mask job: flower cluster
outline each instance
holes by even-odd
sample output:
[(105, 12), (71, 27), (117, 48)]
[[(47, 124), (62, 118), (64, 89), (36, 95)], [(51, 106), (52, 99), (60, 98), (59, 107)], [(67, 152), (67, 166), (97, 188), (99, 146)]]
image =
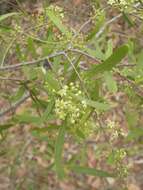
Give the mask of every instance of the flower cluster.
[(110, 134), (111, 134), (110, 137), (110, 141), (111, 143), (116, 140), (120, 137), (124, 138), (125, 136), (126, 138), (127, 134), (122, 128), (120, 128), (116, 122), (109, 119), (107, 121), (107, 129)]
[(65, 85), (64, 85), (62, 89), (60, 89), (57, 93), (58, 97), (55, 102), (55, 112), (58, 118), (62, 120), (66, 120), (65, 119), (69, 120), (70, 123), (73, 124), (77, 123), (81, 117), (81, 116), (85, 114), (85, 111), (87, 106), (85, 102), (83, 101), (81, 102), (77, 101), (76, 97), (83, 95), (83, 94), (80, 89), (79, 91), (79, 86), (72, 83), (71, 82), (69, 86)]
[(57, 6), (50, 5), (47, 9), (46, 7), (47, 12), (49, 10), (55, 11), (53, 12), (57, 13), (60, 17), (60, 18), (64, 18), (64, 16), (63, 9), (61, 7)]
[(16, 24), (15, 24), (14, 28), (17, 33), (23, 32), (22, 31), (22, 27), (20, 25)]
[(116, 150), (115, 155), (115, 159), (117, 162), (123, 160), (126, 156), (126, 151), (125, 150), (121, 148), (121, 149)]
[(131, 6), (135, 3), (135, 0), (108, 0), (108, 4), (118, 6), (122, 9), (125, 9)]
[(61, 89), (57, 91), (53, 91), (53, 94), (54, 92), (56, 98), (55, 103), (55, 109), (54, 109), (56, 117), (60, 120), (64, 122), (65, 120), (69, 127), (69, 131), (76, 137), (80, 137), (79, 136), (82, 138), (86, 136), (87, 137), (92, 134), (92, 133), (95, 128), (95, 122), (93, 122), (92, 118), (89, 113), (91, 109), (90, 108), (86, 103), (86, 102), (83, 97), (86, 96), (83, 94), (85, 93), (81, 91), (80, 88), (79, 84), (75, 84), (71, 82), (69, 85), (64, 85)]
[(121, 177), (126, 177), (128, 173), (128, 166), (124, 164), (123, 165), (124, 159), (127, 155), (126, 150), (122, 148), (114, 150), (113, 149), (111, 156), (110, 154), (110, 158), (109, 161), (111, 158), (111, 164), (112, 164), (114, 163), (116, 168), (118, 172), (118, 176)]
[(119, 4), (125, 6), (127, 6), (135, 2), (135, 0), (118, 0), (120, 1), (116, 0), (108, 0), (108, 3), (111, 5), (115, 4)]
[(124, 178), (128, 176), (129, 172), (128, 170), (129, 170), (128, 166), (127, 165), (119, 164), (121, 165), (117, 166), (118, 177), (120, 178)]

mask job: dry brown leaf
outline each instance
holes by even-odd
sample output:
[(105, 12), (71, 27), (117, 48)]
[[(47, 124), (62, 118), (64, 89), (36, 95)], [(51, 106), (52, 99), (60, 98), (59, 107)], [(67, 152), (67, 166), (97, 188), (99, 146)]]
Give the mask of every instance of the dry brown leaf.
[(129, 184), (128, 186), (128, 190), (141, 190), (140, 187), (135, 184)]
[(78, 6), (84, 1), (82, 0), (73, 0), (73, 4), (76, 6)]
[(37, 156), (36, 159), (39, 165), (43, 167), (43, 168), (47, 168), (49, 165), (47, 162), (40, 157)]

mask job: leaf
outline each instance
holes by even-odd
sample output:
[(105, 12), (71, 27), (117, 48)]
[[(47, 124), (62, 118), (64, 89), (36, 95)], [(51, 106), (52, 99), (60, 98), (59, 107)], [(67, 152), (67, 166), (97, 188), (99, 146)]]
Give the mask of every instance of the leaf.
[(20, 13), (16, 12), (11, 12), (13, 13), (8, 13), (0, 16), (0, 22), (1, 22), (9, 17), (11, 17), (15, 15), (18, 15)]
[(127, 135), (127, 140), (131, 140), (141, 138), (139, 137), (143, 137), (143, 128), (136, 127), (136, 128), (131, 129), (129, 132), (128, 137)]
[(102, 84), (103, 81), (100, 79), (94, 81), (90, 80), (86, 85), (86, 88), (89, 94), (90, 94), (90, 98), (95, 101), (99, 101), (101, 99), (100, 92)]
[(107, 44), (107, 49), (105, 55), (106, 59), (112, 55), (113, 51), (113, 43), (111, 39), (110, 39)]
[(141, 50), (137, 56), (137, 67), (138, 65), (139, 69), (143, 69), (143, 60), (142, 62), (143, 58), (143, 50)]
[(128, 125), (129, 128), (132, 129), (130, 128), (135, 128), (137, 125), (139, 121), (139, 115), (137, 110), (136, 109), (134, 110), (131, 109), (127, 106), (125, 114)]
[(93, 168), (86, 167), (74, 166), (69, 167), (75, 172), (77, 173), (89, 175), (101, 177), (114, 177), (117, 175), (113, 174), (112, 174), (102, 170), (98, 170)]
[(36, 49), (34, 44), (34, 40), (30, 37), (28, 37), (27, 42), (27, 53), (29, 53), (30, 52), (33, 58), (36, 58)]
[(18, 101), (21, 97), (22, 99), (23, 94), (24, 96), (25, 91), (25, 87), (24, 86), (20, 86), (17, 92), (15, 92), (17, 93), (11, 96), (11, 100), (14, 102)]
[(67, 27), (63, 25), (61, 21), (58, 17), (55, 12), (51, 10), (47, 10), (47, 14), (49, 18), (54, 24), (66, 37), (71, 38), (72, 36), (71, 32), (69, 31)]
[(36, 131), (32, 130), (34, 131), (31, 131), (31, 134), (35, 137), (41, 141), (49, 142), (49, 138), (47, 134), (40, 133)]
[(103, 24), (105, 20), (105, 14), (103, 11), (102, 13), (98, 18), (97, 20), (96, 18), (96, 23), (94, 27), (94, 28), (91, 29), (91, 30), (87, 36), (86, 40), (92, 40), (95, 36), (98, 31), (99, 31)]
[(128, 23), (129, 27), (133, 27), (134, 25), (134, 23), (131, 19), (127, 13), (123, 12), (123, 14), (122, 12), (124, 20)]
[(14, 120), (19, 122), (22, 123), (29, 123), (39, 125), (41, 124), (41, 118), (37, 116), (30, 115), (30, 113), (26, 113), (28, 112), (24, 113), (20, 115), (16, 115), (16, 118), (15, 116)]
[(87, 99), (83, 97), (74, 97), (77, 99), (81, 101), (81, 102), (84, 101), (86, 105), (87, 105), (96, 109), (97, 110), (102, 111), (106, 111), (110, 109), (110, 105), (106, 103), (102, 102), (95, 101), (90, 99)]
[(110, 109), (110, 108), (109, 104), (95, 101), (91, 100), (87, 100), (89, 99), (85, 100), (86, 104), (94, 108), (95, 108), (100, 111), (106, 111)]
[(105, 82), (109, 91), (113, 93), (116, 93), (118, 89), (117, 86), (116, 82), (113, 77), (112, 75), (113, 74), (109, 72), (105, 72), (104, 75)]
[(115, 163), (116, 162), (114, 157), (114, 153), (111, 153), (108, 158), (107, 161), (107, 163), (111, 165)]
[(52, 91), (53, 89), (57, 91), (60, 89), (60, 85), (59, 81), (55, 78), (55, 74), (53, 74), (50, 70), (46, 73), (45, 78), (47, 79), (45, 79), (48, 85), (48, 90), (50, 88)]
[(112, 150), (112, 151), (108, 157), (107, 159), (107, 163), (111, 165), (116, 163), (117, 162), (116, 157), (116, 151)]
[(65, 130), (65, 126), (61, 126), (63, 127), (60, 127), (58, 136), (56, 140), (55, 147), (55, 166), (57, 174), (60, 179), (63, 179), (64, 177), (64, 171), (62, 161), (62, 155), (64, 143)]
[(0, 125), (0, 133), (4, 131), (5, 130), (9, 129), (9, 128), (14, 126), (14, 124), (13, 123), (10, 123), (6, 124)]
[(50, 118), (50, 112), (51, 114), (54, 104), (54, 100), (51, 100), (48, 104), (48, 105), (44, 113), (43, 114), (41, 119), (42, 121), (43, 122), (47, 120), (48, 120), (49, 116)]
[(46, 126), (48, 127), (43, 127), (41, 128), (37, 127), (33, 129), (32, 128), (32, 132), (40, 133), (44, 133), (48, 131), (57, 130), (61, 127), (57, 125), (51, 125), (53, 124)]
[[(68, 81), (68, 82), (72, 82), (76, 80), (78, 76), (77, 75), (74, 69), (75, 68), (71, 68), (70, 75)], [(78, 66), (80, 62), (80, 60), (82, 56), (81, 54), (77, 59), (74, 64), (77, 71), (78, 71), (78, 73), (80, 68)], [(68, 66), (65, 70), (65, 75), (67, 72), (68, 67), (69, 68)], [(69, 65), (68, 63), (67, 66)]]
[(13, 28), (9, 26), (6, 26), (1, 24), (0, 27), (0, 32), (6, 33), (9, 32), (13, 31)]
[(76, 133), (78, 136), (79, 137), (82, 139), (85, 139), (85, 135), (84, 135), (83, 131), (77, 128), (76, 131)]
[(121, 60), (127, 55), (128, 51), (128, 46), (126, 45), (124, 45), (120, 47), (113, 52), (111, 56), (104, 61), (102, 61), (104, 62), (98, 65), (93, 65), (92, 68), (87, 71), (87, 75), (88, 77), (92, 77), (96, 75), (96, 74), (103, 73), (105, 71), (109, 71), (119, 63), (120, 63)]
[(100, 60), (105, 60), (105, 56), (103, 52), (102, 51), (101, 47), (98, 43), (97, 41), (96, 44), (96, 50), (90, 49), (92, 48), (84, 47), (84, 51), (86, 52), (90, 55)]

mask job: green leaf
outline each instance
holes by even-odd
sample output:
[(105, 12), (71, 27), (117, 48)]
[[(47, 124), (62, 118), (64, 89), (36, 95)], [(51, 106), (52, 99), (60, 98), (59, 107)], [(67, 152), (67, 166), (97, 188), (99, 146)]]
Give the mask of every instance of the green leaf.
[(1, 22), (9, 17), (11, 17), (15, 15), (18, 15), (20, 13), (16, 12), (11, 12), (13, 13), (8, 13), (0, 16), (0, 22)]
[(25, 87), (24, 86), (20, 86), (17, 92), (15, 92), (17, 93), (11, 96), (11, 100), (14, 102), (18, 101), (24, 94), (25, 92)]
[(85, 139), (85, 135), (84, 135), (83, 131), (77, 128), (76, 131), (76, 133), (78, 136), (79, 137), (82, 139)]
[(126, 45), (124, 45), (120, 47), (113, 52), (113, 54), (102, 63), (98, 65), (93, 65), (92, 68), (87, 71), (87, 75), (88, 77), (92, 77), (96, 75), (96, 74), (103, 73), (105, 71), (109, 71), (119, 63), (120, 63), (121, 60), (127, 55), (128, 51), (128, 46)]
[(87, 100), (89, 99), (85, 100), (87, 105), (88, 105), (100, 111), (106, 111), (110, 109), (110, 108), (109, 104), (95, 101), (91, 100)]
[(43, 127), (41, 128), (37, 127), (33, 129), (32, 128), (32, 132), (34, 132), (44, 134), (46, 132), (54, 130), (58, 130), (61, 126), (55, 125), (51, 125), (53, 124), (46, 126), (48, 127)]
[(64, 143), (65, 130), (65, 126), (61, 126), (63, 127), (60, 127), (59, 133), (57, 139), (56, 138), (55, 149), (55, 166), (57, 174), (60, 179), (63, 179), (64, 177), (64, 171), (62, 161), (62, 155)]
[(131, 129), (129, 132), (128, 137), (127, 135), (127, 140), (131, 140), (141, 138), (139, 137), (143, 137), (143, 128), (136, 127), (136, 128)]
[(130, 128), (135, 128), (137, 125), (139, 121), (139, 115), (137, 110), (136, 109), (134, 110), (131, 109), (127, 106), (125, 114), (128, 125), (129, 128), (132, 129)]
[(86, 40), (92, 40), (95, 36), (98, 31), (99, 31), (103, 24), (105, 20), (105, 14), (103, 11), (102, 14), (96, 18), (96, 24), (95, 25), (91, 30), (87, 36)]
[[(74, 69), (73, 67), (70, 72), (70, 76), (69, 77), (68, 82), (72, 82), (76, 80), (77, 78), (77, 74)], [(78, 67), (80, 60), (82, 56), (81, 54), (77, 59), (74, 64), (77, 71), (79, 72), (80, 68)], [(67, 72), (68, 67), (69, 68), (68, 66), (65, 70), (65, 75)], [(67, 65), (69, 65), (68, 63)]]
[(36, 58), (36, 50), (35, 46), (34, 41), (31, 37), (28, 37), (27, 42), (27, 53), (29, 53), (30, 52), (33, 58)]
[(45, 111), (42, 116), (41, 121), (43, 122), (49, 119), (50, 117), (50, 113), (52, 112), (54, 104), (54, 100), (51, 100), (48, 104), (48, 105)]
[(53, 89), (57, 91), (60, 89), (60, 85), (59, 81), (54, 77), (56, 77), (55, 74), (50, 71), (48, 71), (45, 76), (45, 79), (47, 83), (48, 87), (49, 90), (53, 90)]
[(102, 81), (103, 80), (99, 79), (94, 81), (92, 80), (88, 81), (86, 85), (86, 88), (89, 94), (90, 94), (90, 98), (95, 101), (99, 101), (101, 99), (100, 95), (100, 91), (102, 86)]
[(134, 25), (134, 23), (131, 19), (127, 13), (123, 12), (123, 16), (124, 20), (128, 23), (129, 27), (133, 27)]
[(107, 160), (107, 163), (111, 165), (115, 163), (116, 162), (114, 156), (114, 152), (110, 154)]
[(105, 72), (104, 75), (105, 82), (109, 91), (113, 93), (116, 93), (118, 89), (117, 86), (116, 82), (113, 77), (112, 75), (113, 74), (109, 72)]
[(107, 44), (107, 49), (105, 55), (106, 59), (112, 55), (113, 51), (113, 44), (111, 39), (110, 39)]
[(14, 120), (19, 122), (22, 123), (29, 123), (39, 125), (41, 124), (41, 118), (37, 116), (29, 115), (31, 114), (27, 112), (20, 115), (16, 115), (14, 119)]
[(5, 130), (9, 129), (9, 128), (14, 126), (14, 124), (13, 123), (10, 123), (6, 124), (0, 125), (0, 133), (4, 131)]
[(84, 167), (76, 166), (72, 166), (70, 167), (74, 172), (82, 174), (95, 176), (102, 177), (115, 177), (115, 174), (112, 174), (105, 171), (99, 170), (92, 168)]
[(32, 68), (31, 70), (31, 67), (23, 67), (22, 69), (24, 73), (24, 74), (26, 77), (26, 79), (31, 81), (32, 80), (36, 80), (38, 76), (38, 69), (36, 68)]
[(100, 60), (105, 60), (105, 56), (103, 52), (102, 51), (101, 47), (97, 41), (96, 46), (96, 50), (94, 50), (88, 47), (84, 47), (84, 51), (88, 53), (90, 55)]
[(143, 58), (143, 51), (142, 49), (139, 53), (138, 55), (137, 53), (137, 66), (140, 68), (138, 69), (143, 69), (143, 60), (142, 62)]
[(87, 99), (83, 97), (74, 97), (77, 99), (81, 101), (81, 102), (84, 101), (86, 105), (87, 105), (94, 108), (99, 111), (106, 111), (110, 109), (110, 105), (108, 103), (100, 102), (89, 99)]
[(72, 34), (71, 33), (65, 25), (63, 25), (61, 21), (54, 11), (50, 10), (46, 10), (48, 11), (46, 12), (49, 18), (54, 24), (66, 37), (71, 38), (72, 36)]

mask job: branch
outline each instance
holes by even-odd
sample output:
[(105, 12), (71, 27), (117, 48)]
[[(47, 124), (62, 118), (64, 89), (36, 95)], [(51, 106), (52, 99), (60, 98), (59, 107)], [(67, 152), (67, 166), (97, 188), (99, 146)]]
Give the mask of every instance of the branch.
[(0, 112), (0, 118), (13, 111), (17, 109), (18, 105), (19, 106), (27, 100), (30, 96), (29, 92), (28, 94), (27, 92), (21, 99), (8, 108), (7, 107), (4, 111)]
[[(96, 17), (98, 15), (93, 15), (95, 16), (91, 17), (85, 22), (81, 25), (79, 29), (75, 34), (73, 38), (77, 37), (77, 36), (87, 28), (90, 28), (88, 26), (91, 22), (92, 24), (92, 22)], [(104, 7), (99, 9), (99, 10), (104, 11), (110, 7), (108, 6)]]
[(120, 68), (129, 67), (135, 67), (137, 65), (135, 64), (120, 64), (116, 67)]
[[(98, 33), (97, 33), (95, 37), (98, 38), (99, 38), (99, 36), (103, 33), (107, 26), (115, 21), (121, 17), (122, 17), (122, 13), (119, 14), (111, 19), (105, 23), (103, 27), (101, 27), (101, 28)], [(137, 3), (133, 6), (136, 8), (140, 6), (140, 3)], [(140, 2), (141, 2), (141, 1), (140, 0)]]
[(10, 78), (4, 77), (0, 77), (0, 80), (7, 81), (13, 81), (17, 82), (21, 82), (25, 79), (15, 78)]
[(70, 59), (66, 53), (64, 55), (65, 57), (71, 65), (77, 76), (81, 84), (81, 85), (85, 92), (87, 96), (88, 97), (89, 97), (88, 92), (81, 77), (76, 68), (74, 64), (71, 59)]
[(1, 66), (3, 66), (7, 55), (14, 42), (16, 39), (17, 38), (13, 38), (13, 39), (6, 49), (6, 51), (4, 53), (3, 58), (2, 56)]
[[(57, 52), (48, 56), (43, 57), (39, 59), (27, 62), (24, 62), (12, 65), (1, 67), (0, 68), (0, 72), (10, 70), (15, 70), (19, 69), (24, 66), (33, 65), (34, 65), (45, 60), (46, 59), (48, 59), (62, 55), (64, 55), (64, 53), (62, 50), (61, 52)], [(42, 62), (41, 64), (43, 64)]]
[(48, 59), (62, 55), (66, 56), (64, 55), (66, 54), (64, 53), (69, 51), (81, 54), (93, 60), (98, 63), (100, 63), (100, 61), (96, 58), (83, 51), (82, 50), (69, 48), (70, 49), (68, 49), (64, 51), (57, 52), (48, 56), (43, 57), (39, 59), (27, 62), (17, 63), (19, 64), (10, 65), (2, 67), (0, 67), (0, 72), (4, 71), (15, 70), (19, 69), (24, 66), (35, 65), (40, 63), (41, 61), (42, 63), (40, 64), (43, 64), (43, 62), (45, 59)]
[(123, 15), (122, 14), (121, 12), (120, 14), (119, 14), (108, 21), (102, 26), (104, 27), (100, 27), (102, 28), (96, 33), (95, 37), (96, 39), (100, 37), (100, 36), (104, 31), (108, 25), (114, 22)]
[(96, 58), (83, 51), (82, 50), (69, 48), (68, 51), (69, 51), (81, 54), (87, 57), (100, 64), (101, 62)]
[(132, 81), (126, 77), (122, 75), (118, 72), (116, 72), (117, 76), (118, 77), (122, 80), (120, 81), (124, 81), (131, 85), (131, 86), (135, 91), (135, 92), (138, 96), (143, 97), (143, 89), (139, 87)]

